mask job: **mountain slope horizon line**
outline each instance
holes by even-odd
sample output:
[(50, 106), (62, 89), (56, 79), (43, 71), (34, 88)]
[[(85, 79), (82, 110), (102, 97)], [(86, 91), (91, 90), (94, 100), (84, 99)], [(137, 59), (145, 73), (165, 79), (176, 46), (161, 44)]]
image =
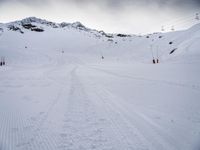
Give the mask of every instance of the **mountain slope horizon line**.
[[(3, 26), (5, 27), (9, 29), (9, 30), (18, 31), (23, 34), (24, 33), (21, 29), (21, 27), (26, 29), (30, 29), (32, 27), (38, 27), (34, 25), (31, 25), (34, 23), (43, 25), (48, 26), (54, 28), (62, 28), (69, 27), (74, 28), (79, 30), (83, 30), (87, 32), (94, 32), (102, 35), (108, 38), (113, 38), (113, 36), (124, 37), (129, 37), (137, 35), (135, 34), (114, 33), (107, 33), (102, 30), (98, 30), (90, 28), (87, 27), (80, 22), (78, 21), (71, 23), (64, 22), (58, 23), (50, 21), (36, 17), (32, 16), (34, 17), (29, 17), (19, 20), (9, 22), (5, 23), (0, 23), (0, 30)], [(39, 33), (45, 31), (41, 28), (37, 28)]]
[[(6, 22), (8, 23), (1, 23), (0, 21), (0, 28), (2, 25), (6, 25), (7, 27), (13, 25), (18, 25), (22, 26), (27, 24), (36, 23), (44, 25), (51, 26), (53, 28), (59, 28), (70, 27), (82, 30), (89, 31), (89, 32), (92, 31), (97, 32), (108, 37), (113, 37), (111, 36), (118, 35), (120, 37), (138, 36), (142, 36), (142, 35), (138, 34), (130, 33), (131, 34), (123, 33), (112, 33), (106, 32), (102, 30), (93, 29), (85, 26), (79, 21), (74, 22), (70, 23), (64, 21), (64, 22), (59, 23), (47, 20), (48, 19), (42, 19), (38, 17), (32, 16), (31, 17), (27, 17), (23, 19), (14, 21)], [(161, 32), (151, 32), (153, 33), (148, 33), (144, 34), (143, 36), (149, 35), (157, 33), (163, 33)], [(187, 29), (189, 29), (197, 25), (197, 23), (189, 28)], [(176, 30), (179, 31), (183, 31), (181, 30)], [(170, 31), (173, 32), (177, 32), (175, 31)], [(164, 32), (167, 33), (169, 32)], [(185, 30), (187, 30), (186, 28)]]
[(129, 35), (133, 35), (133, 34), (111, 33), (107, 33), (102, 30), (93, 29), (85, 26), (86, 25), (84, 25), (79, 21), (74, 22), (70, 23), (64, 21), (64, 22), (59, 23), (47, 20), (48, 19), (43, 19), (33, 16), (29, 17), (27, 17), (23, 19), (19, 20), (17, 20), (5, 23), (0, 23), (0, 25), (7, 25), (16, 24), (20, 25), (32, 23), (37, 23), (45, 25), (52, 26), (54, 28), (63, 28), (69, 26), (76, 28), (83, 29), (81, 30), (93, 31), (97, 31), (101, 33), (108, 34), (116, 35), (119, 34), (129, 36)]

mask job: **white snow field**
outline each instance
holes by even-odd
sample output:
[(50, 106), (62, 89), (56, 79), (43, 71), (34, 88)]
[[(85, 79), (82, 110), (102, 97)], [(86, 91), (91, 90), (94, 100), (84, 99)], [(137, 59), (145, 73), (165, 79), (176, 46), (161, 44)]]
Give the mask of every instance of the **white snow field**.
[[(168, 33), (157, 33), (146, 36), (131, 36), (106, 34), (86, 28), (79, 23), (69, 24), (56, 24), (35, 18), (28, 18), (24, 20), (0, 25), (0, 57), (5, 57), (6, 65), (0, 67), (0, 150), (200, 150), (200, 23), (187, 30)], [(150, 49), (150, 44), (155, 58), (159, 57), (160, 64), (152, 64), (152, 53)], [(45, 31), (33, 31), (37, 27)], [(174, 53), (168, 54), (175, 49)]]

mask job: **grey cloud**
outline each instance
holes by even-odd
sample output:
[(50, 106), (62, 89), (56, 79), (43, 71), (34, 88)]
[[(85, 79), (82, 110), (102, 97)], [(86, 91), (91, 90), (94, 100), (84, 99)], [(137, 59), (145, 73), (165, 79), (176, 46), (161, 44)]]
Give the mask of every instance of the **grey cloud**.
[(176, 6), (191, 5), (196, 6), (200, 6), (200, 0), (64, 0), (62, 1), (69, 2), (67, 1), (72, 1), (77, 4), (83, 4), (92, 3), (96, 3), (98, 5), (104, 4), (111, 7), (116, 7), (117, 5), (117, 7), (130, 4), (133, 5), (135, 4), (140, 5), (146, 5), (157, 4), (161, 6), (171, 6), (175, 5)]
[(176, 9), (184, 11), (186, 10), (196, 8), (194, 9), (200, 8), (200, 0), (0, 0), (0, 5), (4, 3), (20, 3), (29, 6), (38, 6), (43, 7), (41, 6), (48, 7), (48, 4), (53, 2), (54, 5), (61, 3), (62, 5), (67, 4), (65, 5), (69, 5), (71, 4), (76, 5), (79, 7), (86, 7), (90, 4), (105, 10), (110, 11), (108, 10), (115, 11), (120, 11), (127, 8), (127, 6), (135, 8), (149, 8), (153, 9), (157, 7), (161, 8), (165, 8)]
[[(134, 31), (139, 32), (137, 31), (151, 21), (152, 28), (155, 28), (155, 25), (160, 27), (167, 20), (174, 19), (174, 20), (178, 17), (183, 17), (195, 11), (199, 11), (198, 8), (200, 8), (200, 0), (0, 0), (0, 11), (3, 17), (3, 22), (12, 20), (10, 19), (21, 18), (25, 16), (35, 16), (55, 21), (59, 21), (64, 19), (72, 21), (76, 21), (77, 20), (82, 22), (88, 26), (91, 26), (92, 28), (103, 29), (108, 32), (115, 32), (119, 30), (123, 32)], [(21, 4), (28, 6), (26, 7), (19, 5), (19, 8), (14, 15), (14, 10), (12, 10), (15, 6), (15, 4)], [(8, 5), (4, 5), (5, 2)], [(159, 14), (156, 13), (159, 12)], [(123, 26), (126, 25), (126, 27)], [(112, 27), (115, 26), (115, 28)]]
[(43, 4), (50, 2), (48, 1), (53, 1), (59, 3), (59, 1), (66, 2), (72, 2), (78, 5), (82, 5), (90, 3), (98, 5), (105, 5), (111, 7), (118, 7), (126, 5), (135, 5), (133, 4), (142, 5), (146, 5), (157, 4), (161, 6), (167, 6), (178, 5), (180, 6), (185, 5), (189, 5), (200, 6), (200, 0), (0, 0), (0, 3), (11, 2), (17, 3), (22, 3)]
[(9, 3), (15, 3), (13, 4), (20, 3), (18, 4), (22, 3), (20, 4), (31, 5), (41, 5), (45, 4), (43, 5), (48, 4), (49, 0), (0, 0), (0, 4)]

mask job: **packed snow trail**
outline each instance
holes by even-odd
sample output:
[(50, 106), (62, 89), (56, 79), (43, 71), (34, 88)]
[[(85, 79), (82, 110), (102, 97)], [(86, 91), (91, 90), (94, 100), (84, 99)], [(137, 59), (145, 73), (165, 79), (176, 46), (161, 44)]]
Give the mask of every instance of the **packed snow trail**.
[[(176, 132), (170, 131), (165, 130), (169, 127), (169, 124), (173, 125), (176, 118), (186, 121), (185, 123), (188, 124), (191, 120), (184, 120), (188, 118), (177, 116), (175, 116), (179, 114), (184, 115), (183, 109), (180, 113), (175, 111), (174, 114), (169, 111), (174, 111), (174, 103), (170, 100), (167, 99), (176, 95), (176, 99), (180, 99), (177, 96), (177, 91), (173, 84), (162, 87), (159, 82), (156, 85), (155, 80), (153, 83), (148, 80), (134, 79), (132, 82), (132, 79), (120, 79), (124, 76), (118, 75), (116, 77), (116, 73), (110, 73), (110, 71), (108, 76), (106, 70), (103, 74), (97, 71), (96, 73), (94, 69), (83, 68), (82, 71), (87, 72), (88, 70), (87, 76), (85, 76), (85, 85), (90, 89), (90, 93), (98, 103), (98, 105), (103, 105), (102, 109), (104, 110), (108, 109), (107, 113), (111, 118), (116, 115), (115, 120), (119, 122), (122, 132), (129, 140), (133, 149), (189, 149), (188, 144), (189, 141), (183, 139), (179, 140), (181, 133), (177, 137)], [(149, 109), (151, 112), (152, 110), (157, 111), (155, 117), (160, 120), (166, 119), (168, 124), (160, 125), (157, 123), (157, 119), (154, 122), (154, 118), (148, 117), (152, 112), (148, 113)], [(161, 92), (168, 97), (162, 97), (162, 99), (155, 97), (156, 102), (152, 99), (154, 99), (155, 90), (158, 88), (164, 88), (161, 90), (157, 89), (157, 92), (163, 91)], [(149, 95), (148, 99), (139, 92), (137, 94), (133, 91), (138, 91), (138, 88), (142, 88), (142, 90), (148, 95)], [(166, 110), (162, 109), (161, 103), (163, 105), (167, 104), (172, 106), (166, 113)], [(186, 133), (184, 128), (190, 127), (186, 125), (182, 125), (183, 127), (183, 131), (181, 131)], [(141, 102), (138, 103), (137, 96), (140, 96)], [(198, 122), (194, 131), (198, 130)], [(171, 96), (167, 96), (168, 92), (171, 92)], [(130, 92), (136, 94), (134, 95), (130, 96)], [(191, 93), (190, 89), (186, 94)], [(197, 96), (195, 101), (199, 101)], [(183, 105), (185, 105), (185, 101), (182, 101)], [(178, 106), (175, 106), (176, 109), (179, 110)], [(178, 132), (180, 132), (179, 127), (177, 127)], [(143, 143), (148, 143), (145, 147)], [(118, 72), (117, 74), (122, 74), (122, 72)], [(129, 88), (131, 83), (131, 91)], [(103, 100), (103, 104), (99, 103)], [(185, 111), (189, 113), (185, 107)], [(122, 126), (125, 122), (126, 126)], [(96, 85), (91, 87), (90, 85)], [(150, 108), (148, 107), (150, 102)], [(152, 94), (151, 89), (153, 89)], [(173, 92), (174, 89), (176, 92)], [(181, 87), (184, 89), (185, 87)], [(191, 114), (187, 115), (190, 116)], [(120, 131), (120, 129), (117, 130)]]
[[(159, 75), (156, 77), (146, 70), (146, 65), (137, 66), (124, 64), (110, 64), (92, 65), (86, 64), (74, 56), (64, 56), (57, 55), (49, 58), (49, 65), (46, 64), (38, 68), (21, 67), (15, 68), (9, 67), (1, 69), (1, 77), (2, 81), (0, 87), (1, 104), (0, 107), (0, 149), (5, 150), (77, 150), (81, 149), (88, 150), (92, 149), (103, 150), (119, 150), (123, 149), (128, 150), (185, 150), (192, 149), (196, 150), (199, 148), (198, 141), (200, 134), (199, 128), (200, 124), (199, 97), (200, 97), (199, 82), (194, 82), (198, 77), (198, 75), (193, 76), (191, 71), (184, 77), (180, 78), (181, 71), (180, 66), (161, 65), (162, 67), (155, 67), (152, 65), (147, 65), (157, 72), (161, 72), (167, 69), (173, 69), (177, 71), (171, 76)], [(188, 69), (198, 70), (197, 68), (188, 66)], [(193, 77), (187, 80), (187, 76)]]

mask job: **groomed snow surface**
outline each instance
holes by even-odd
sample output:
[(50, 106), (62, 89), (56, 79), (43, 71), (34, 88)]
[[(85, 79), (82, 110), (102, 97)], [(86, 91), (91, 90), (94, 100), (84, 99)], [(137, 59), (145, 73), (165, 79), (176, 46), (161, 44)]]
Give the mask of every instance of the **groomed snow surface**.
[[(0, 150), (200, 150), (200, 48), (200, 25), (197, 25), (185, 31), (174, 32), (165, 34), (161, 33), (150, 35), (150, 38), (133, 36), (124, 38), (118, 37), (114, 37), (114, 42), (109, 42), (106, 37), (97, 38), (93, 33), (72, 28), (53, 28), (42, 25), (45, 31), (41, 33), (38, 33), (24, 29), (24, 34), (14, 31), (7, 30), (4, 24), (2, 34), (0, 34), (0, 57), (5, 57), (6, 61), (6, 65), (0, 68)], [(158, 55), (160, 60), (160, 64), (152, 64), (152, 56), (149, 45), (152, 45), (153, 53), (154, 57), (157, 57), (157, 46), (159, 50)], [(173, 54), (169, 54), (173, 48), (178, 48)], [(168, 43), (173, 40), (173, 45)], [(163, 36), (159, 40), (158, 36)]]

